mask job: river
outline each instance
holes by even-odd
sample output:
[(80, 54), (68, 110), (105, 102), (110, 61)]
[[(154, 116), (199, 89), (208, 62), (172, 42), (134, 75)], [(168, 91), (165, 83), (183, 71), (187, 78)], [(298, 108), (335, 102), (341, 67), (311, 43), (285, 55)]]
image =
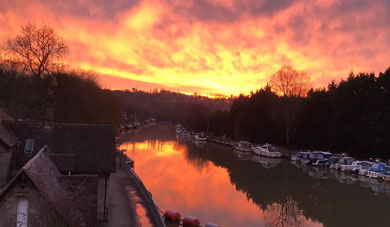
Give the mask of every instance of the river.
[(252, 154), (239, 153), (228, 147), (212, 143), (195, 143), (191, 141), (179, 141), (175, 138), (174, 127), (170, 124), (158, 124), (132, 134), (121, 140), (119, 148), (127, 150), (125, 154), (135, 160), (135, 170), (151, 193), (156, 204), (163, 210), (170, 208), (179, 211), (183, 217), (189, 215), (197, 217), (202, 225), (211, 222), (224, 226), (388, 226), (389, 221), (388, 216), (390, 209), (390, 186), (380, 182), (371, 182), (367, 179), (350, 174), (343, 174), (329, 171), (323, 168), (313, 168), (292, 163), (288, 160), (274, 159), (268, 159)]

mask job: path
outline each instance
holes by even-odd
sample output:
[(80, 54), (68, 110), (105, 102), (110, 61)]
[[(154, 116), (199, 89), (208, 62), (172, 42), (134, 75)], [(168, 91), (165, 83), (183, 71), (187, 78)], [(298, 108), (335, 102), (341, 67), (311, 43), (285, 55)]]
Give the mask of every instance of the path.
[(106, 227), (127, 227), (140, 226), (144, 227), (151, 226), (155, 226), (153, 219), (149, 214), (148, 208), (147, 204), (143, 198), (136, 184), (132, 178), (119, 166), (119, 162), (117, 160), (117, 170), (115, 174), (111, 174), (109, 184), (108, 197), (109, 201), (108, 208), (108, 216), (109, 222), (104, 225)]

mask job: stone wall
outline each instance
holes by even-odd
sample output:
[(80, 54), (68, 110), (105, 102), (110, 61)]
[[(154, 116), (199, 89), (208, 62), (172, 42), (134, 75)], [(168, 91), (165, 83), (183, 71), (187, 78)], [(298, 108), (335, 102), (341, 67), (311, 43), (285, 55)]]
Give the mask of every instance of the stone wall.
[(105, 216), (105, 204), (106, 206), (108, 201), (106, 201), (106, 204), (105, 203), (105, 195), (107, 194), (106, 189), (106, 182), (107, 184), (107, 189), (108, 191), (109, 174), (99, 174), (98, 177), (98, 217), (100, 221), (105, 221), (107, 217), (108, 216)]
[(0, 142), (0, 189), (2, 186), (4, 181), (7, 179), (9, 171), (9, 167), (12, 153), (9, 151), (7, 151), (6, 147), (4, 147)]
[(25, 176), (20, 176), (14, 183), (0, 198), (0, 226), (16, 226), (17, 208), (17, 203), (20, 198), (24, 197), (28, 199), (28, 227), (68, 227), (64, 220), (53, 208), (41, 195), (33, 183)]

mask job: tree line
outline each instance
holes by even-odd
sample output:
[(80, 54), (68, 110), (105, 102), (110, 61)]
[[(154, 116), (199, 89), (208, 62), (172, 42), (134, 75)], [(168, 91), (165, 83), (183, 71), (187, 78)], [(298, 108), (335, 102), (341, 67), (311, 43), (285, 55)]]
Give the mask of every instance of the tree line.
[(81, 123), (102, 123), (119, 125), (121, 113), (126, 112), (130, 123), (134, 121), (141, 122), (148, 117), (154, 117), (160, 120), (181, 122), (185, 122), (187, 126), (199, 130), (203, 130), (211, 113), (217, 110), (227, 110), (231, 104), (232, 99), (213, 99), (195, 95), (191, 96), (163, 90), (158, 92), (148, 93), (134, 89), (123, 91), (113, 91), (100, 88), (95, 76), (82, 72), (76, 72), (66, 71), (62, 63), (63, 59), (70, 50), (63, 40), (52, 28), (45, 25), (28, 24), (21, 27), (20, 34), (6, 40), (2, 45), (0, 51), (0, 106), (16, 119), (38, 121), (45, 118), (45, 106), (50, 105), (54, 108), (54, 122)]
[[(350, 73), (347, 79), (342, 80), (338, 83), (332, 82), (326, 88), (318, 89), (310, 89), (305, 96), (285, 96), (278, 94), (268, 85), (247, 96), (242, 95), (235, 100), (229, 111), (213, 113), (210, 130), (217, 135), (225, 135), (235, 139), (249, 140), (253, 142), (293, 146), (312, 150), (316, 149), (327, 150), (334, 152), (346, 152), (354, 156), (366, 158), (376, 156), (385, 158), (389, 157), (390, 137), (390, 67), (384, 73), (380, 72), (377, 76), (372, 73)], [(286, 106), (295, 103), (295, 108), (288, 107), (287, 111), (295, 111), (286, 114)], [(289, 127), (290, 134), (286, 140), (286, 127)], [(291, 115), (295, 115), (292, 119)]]

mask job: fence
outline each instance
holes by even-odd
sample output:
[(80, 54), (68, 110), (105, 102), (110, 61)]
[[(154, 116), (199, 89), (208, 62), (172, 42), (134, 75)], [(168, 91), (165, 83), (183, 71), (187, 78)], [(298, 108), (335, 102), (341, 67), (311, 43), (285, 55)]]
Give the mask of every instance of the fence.
[(160, 214), (158, 209), (152, 198), (151, 193), (148, 191), (140, 178), (131, 167), (129, 164), (129, 160), (126, 160), (126, 158), (122, 159), (121, 160), (121, 164), (122, 166), (129, 175), (136, 183), (138, 188), (142, 193), (148, 205), (157, 226), (161, 227), (165, 227), (165, 225), (161, 215)]

